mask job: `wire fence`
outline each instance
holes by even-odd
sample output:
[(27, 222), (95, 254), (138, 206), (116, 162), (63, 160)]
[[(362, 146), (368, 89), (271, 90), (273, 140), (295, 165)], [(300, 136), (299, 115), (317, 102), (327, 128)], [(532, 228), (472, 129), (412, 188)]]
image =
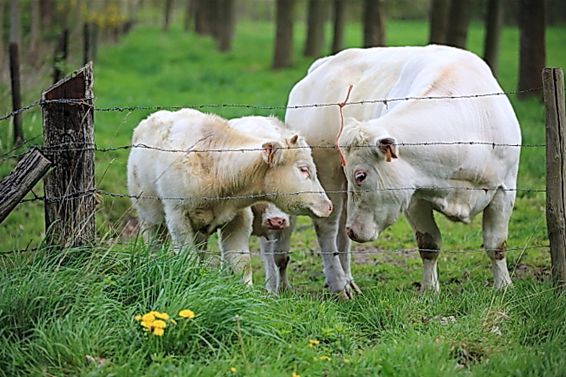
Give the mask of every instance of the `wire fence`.
[[(248, 104), (194, 104), (187, 106), (120, 106), (100, 107), (92, 105), (93, 98), (77, 100), (70, 99), (46, 100), (39, 100), (12, 112), (0, 116), (0, 122), (8, 120), (14, 116), (41, 107), (58, 104), (76, 106), (86, 106), (97, 112), (124, 112), (141, 111), (178, 110), (189, 107), (196, 109), (213, 109), (236, 108), (250, 110), (292, 110), (337, 107), (341, 110), (346, 106), (355, 106), (373, 104), (382, 104), (387, 107), (391, 103), (406, 101), (431, 100), (465, 100), (512, 95), (523, 93), (541, 91), (542, 87), (527, 90), (447, 96), (404, 97), (375, 99), (333, 103), (325, 103), (283, 106)], [(25, 141), (23, 145), (8, 151), (0, 156), (0, 162), (20, 158), (32, 148), (38, 148), (47, 156), (59, 153), (89, 151), (100, 153), (138, 149), (147, 149), (167, 153), (207, 153), (248, 152), (261, 151), (263, 148), (222, 148), (200, 149), (196, 148), (184, 149), (164, 148), (140, 143), (114, 146), (101, 146), (94, 144), (75, 143), (71, 142), (47, 146), (33, 143), (42, 135), (38, 135)], [(115, 198), (185, 201), (190, 200), (208, 200), (212, 201), (252, 199), (264, 200), (276, 197), (309, 194), (349, 194), (354, 191), (345, 190), (278, 192), (246, 195), (218, 196), (166, 197), (149, 196), (142, 193), (135, 195), (98, 189), (70, 192), (58, 197), (49, 197), (39, 196), (23, 199), (20, 203), (37, 202), (62, 202), (92, 195), (97, 195)], [(398, 142), (398, 146), (408, 147), (479, 146), (495, 148), (546, 148), (545, 144), (536, 143), (528, 144), (501, 143), (482, 140), (462, 140), (454, 141)], [(431, 186), (418, 189), (439, 191), (446, 190), (477, 191), (491, 192), (498, 189), (508, 192), (547, 193), (545, 188), (509, 188), (453, 186)], [(382, 189), (356, 191), (356, 193), (386, 191), (414, 191), (416, 187), (391, 187)], [(288, 147), (288, 149), (308, 148), (313, 149), (336, 149), (347, 147), (340, 145), (311, 145), (307, 147)], [(548, 249), (550, 245), (532, 245), (506, 249), (507, 251), (533, 249)], [(322, 255), (326, 252), (316, 252), (305, 250), (292, 250), (289, 254), (301, 253)], [(354, 254), (375, 254), (375, 250), (353, 250)], [(397, 249), (388, 252), (417, 252), (419, 249)], [(461, 249), (456, 251), (465, 252), (482, 252), (486, 250), (482, 249)], [(0, 253), (1, 255), (32, 250), (24, 249)], [(349, 148), (375, 148), (371, 145), (349, 146)], [(27, 149), (23, 152), (15, 153), (20, 149)], [(338, 251), (331, 254), (339, 254), (346, 253)], [(242, 253), (259, 254), (247, 251)]]

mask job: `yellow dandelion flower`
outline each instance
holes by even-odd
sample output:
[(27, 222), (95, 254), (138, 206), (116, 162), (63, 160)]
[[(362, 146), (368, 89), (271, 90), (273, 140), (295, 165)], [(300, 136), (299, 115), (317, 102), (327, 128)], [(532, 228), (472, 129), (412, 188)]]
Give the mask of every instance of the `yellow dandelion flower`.
[(238, 370), (234, 367), (230, 367), (229, 370), (231, 373), (236, 373), (237, 371)]
[(168, 320), (170, 318), (168, 314), (164, 312), (156, 312), (154, 314), (156, 318), (164, 320)]
[(310, 339), (308, 342), (308, 346), (311, 347), (311, 348), (316, 346), (320, 344), (320, 341), (316, 339)]
[(191, 319), (195, 317), (195, 313), (193, 311), (186, 309), (179, 311), (179, 316), (183, 318), (186, 318)]
[(291, 376), (292, 377), (300, 377), (300, 375), (295, 372), (293, 372)]
[(319, 360), (324, 361), (330, 361), (331, 359), (330, 357), (325, 355), (321, 355), (319, 358)]
[(155, 319), (155, 314), (154, 316), (153, 312), (151, 312), (144, 314), (142, 317), (142, 321), (147, 322), (153, 322)]
[(141, 321), (142, 320), (142, 316), (141, 315), (137, 315), (133, 318), (137, 321)]
[(148, 329), (151, 329), (153, 324), (153, 321), (148, 321), (142, 320), (140, 323), (141, 326)]
[(164, 329), (167, 325), (165, 321), (161, 320), (155, 320), (152, 324), (153, 327), (158, 328)]
[(157, 327), (153, 330), (153, 334), (157, 336), (163, 336), (164, 332), (164, 329), (162, 328)]

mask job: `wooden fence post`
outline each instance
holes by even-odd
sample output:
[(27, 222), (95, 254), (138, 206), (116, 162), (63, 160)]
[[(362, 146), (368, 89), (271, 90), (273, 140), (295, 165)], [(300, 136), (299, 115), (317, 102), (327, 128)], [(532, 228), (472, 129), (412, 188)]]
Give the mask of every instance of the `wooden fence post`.
[(0, 223), (4, 220), (20, 201), (48, 171), (51, 163), (39, 150), (34, 149), (20, 160), (10, 175), (3, 179), (0, 183)]
[[(92, 65), (89, 63), (77, 72), (53, 85), (42, 94), (42, 103), (44, 135), (44, 150), (55, 166), (45, 180), (45, 221), (49, 242), (65, 247), (85, 245), (95, 240), (95, 195), (94, 166), (93, 95), (92, 86), (93, 80)], [(58, 100), (73, 100), (66, 103)]]
[(552, 278), (557, 285), (566, 288), (566, 123), (564, 98), (564, 76), (561, 68), (544, 68), (542, 74), (544, 98), (546, 113), (546, 146), (547, 176), (546, 181), (547, 191), (546, 195), (547, 201), (546, 213), (548, 237), (549, 237), (552, 268)]
[[(10, 42), (9, 47), (10, 74), (11, 86), (12, 108), (13, 111), (18, 111), (21, 107), (21, 96), (20, 75), (19, 52), (18, 44), (14, 42)], [(22, 125), (22, 113), (15, 113), (13, 117), (13, 131), (14, 145), (19, 146), (22, 144), (24, 139)]]

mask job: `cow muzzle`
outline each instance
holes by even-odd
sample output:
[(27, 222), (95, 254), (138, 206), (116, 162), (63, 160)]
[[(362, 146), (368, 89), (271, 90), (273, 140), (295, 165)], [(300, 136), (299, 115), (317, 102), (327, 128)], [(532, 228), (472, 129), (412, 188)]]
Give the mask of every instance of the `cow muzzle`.
[(289, 226), (289, 222), (283, 217), (277, 217), (273, 217), (267, 218), (264, 223), (264, 225), (267, 229), (272, 230), (282, 230), (288, 227)]
[(378, 235), (377, 231), (370, 232), (365, 229), (361, 229), (353, 225), (350, 225), (345, 227), (346, 232), (348, 237), (352, 240), (356, 242), (362, 243), (372, 241), (377, 239)]

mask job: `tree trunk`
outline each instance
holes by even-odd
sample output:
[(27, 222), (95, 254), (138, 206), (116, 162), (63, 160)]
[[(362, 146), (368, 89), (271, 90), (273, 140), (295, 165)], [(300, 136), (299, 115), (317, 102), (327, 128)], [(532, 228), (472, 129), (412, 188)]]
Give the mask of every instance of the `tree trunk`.
[(321, 54), (322, 47), (324, 43), (324, 27), (326, 12), (325, 1), (321, 0), (309, 0), (308, 6), (307, 25), (307, 33), (304, 51), (304, 56), (313, 57), (319, 57)]
[(30, 24), (31, 22), (30, 41), (30, 54), (32, 58), (32, 61), (35, 61), (37, 56), (39, 47), (41, 31), (40, 10), (40, 3), (37, 1), (31, 1), (30, 4), (31, 10), (30, 8), (31, 17)]
[(276, 0), (276, 30), (273, 65), (272, 64), (273, 69), (279, 69), (291, 66), (292, 62), (293, 46), (293, 23), (295, 0)]
[(345, 0), (334, 0), (333, 9), (333, 39), (331, 48), (331, 52), (336, 53), (344, 48), (344, 38), (345, 16)]
[(14, 43), (20, 46), (20, 37), (21, 19), (20, 4), (19, 0), (11, 0), (10, 5), (10, 43)]
[(430, 18), (429, 25), (429, 43), (434, 44), (443, 44), (446, 42), (446, 38), (448, 18), (449, 4), (449, 0), (432, 0), (429, 18)]
[(235, 22), (235, 0), (219, 0), (218, 19), (218, 43), (219, 51), (223, 52), (230, 51), (232, 47), (232, 40), (234, 32)]
[(194, 0), (186, 0), (185, 8), (184, 21), (184, 29), (185, 31), (189, 31), (193, 22), (195, 17), (194, 18), (196, 7), (195, 9), (196, 1)]
[(195, 32), (200, 35), (214, 35), (214, 25), (212, 25), (213, 16), (212, 15), (213, 11), (215, 5), (213, 0), (195, 0)]
[(41, 17), (41, 28), (44, 32), (49, 30), (53, 23), (53, 13), (54, 5), (51, 0), (39, 0), (40, 13)]
[[(4, 66), (4, 62), (6, 57), (6, 45), (3, 32), (0, 32), (0, 83), (2, 80), (2, 74)], [(4, 31), (4, 25), (5, 5), (5, 0), (0, 0), (0, 31)]]
[(465, 49), (467, 40), (467, 34), (470, 18), (471, 8), (472, 2), (469, 0), (451, 0), (446, 39), (446, 44), (448, 45)]
[[(541, 72), (545, 65), (545, 5), (544, 1), (534, 0), (520, 0), (519, 19), (520, 43), (519, 78), (518, 91), (524, 91), (541, 87)], [(541, 98), (540, 92), (527, 92), (518, 94), (519, 98), (525, 98), (534, 96)]]
[(500, 0), (488, 0), (488, 6), (486, 18), (486, 29), (484, 45), (484, 59), (491, 69), (495, 76), (497, 73), (497, 69), (499, 53), (499, 44), (502, 27), (503, 14), (502, 1)]
[(165, 0), (164, 15), (163, 31), (168, 31), (170, 27), (170, 23), (171, 15), (173, 4), (173, 0)]
[(364, 47), (368, 47), (385, 46), (385, 21), (384, 0), (364, 0), (364, 7), (363, 11), (364, 15)]

